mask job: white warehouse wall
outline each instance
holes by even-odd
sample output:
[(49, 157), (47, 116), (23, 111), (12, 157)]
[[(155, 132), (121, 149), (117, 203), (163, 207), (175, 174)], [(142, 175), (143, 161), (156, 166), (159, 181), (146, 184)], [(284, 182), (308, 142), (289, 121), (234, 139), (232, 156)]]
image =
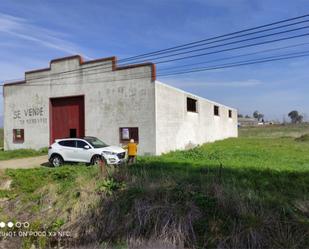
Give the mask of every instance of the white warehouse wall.
[[(139, 127), (139, 154), (161, 154), (172, 150), (189, 148), (196, 145), (221, 139), (237, 136), (237, 110), (191, 94), (154, 80), (155, 74), (152, 64), (137, 65), (126, 68), (117, 68), (113, 57), (83, 63), (80, 56), (72, 56), (51, 61), (50, 68), (25, 73), (25, 83), (17, 84), (9, 84), (4, 86), (4, 146), (6, 150), (25, 148), (37, 149), (48, 146), (50, 142), (50, 98), (76, 96), (84, 95), (85, 113), (85, 136), (97, 136), (107, 143), (113, 145), (119, 145), (119, 127)], [(13, 143), (13, 129), (24, 129), (24, 143)], [(197, 100), (198, 113), (187, 112), (187, 96)], [(220, 107), (220, 116), (216, 117), (213, 113), (214, 103)], [(33, 108), (40, 110), (36, 115), (28, 110)], [(228, 110), (232, 110), (232, 118), (228, 118)], [(63, 72), (74, 70), (68, 74)]]
[[(238, 136), (237, 119), (237, 110), (209, 100), (205, 99), (170, 86), (157, 81), (155, 83), (156, 109), (156, 151), (158, 155), (172, 150), (185, 149), (208, 142)], [(187, 112), (187, 96), (197, 100), (197, 112)], [(220, 116), (214, 116), (214, 105), (219, 106), (220, 112)], [(232, 118), (228, 118), (228, 110), (232, 110)]]
[[(56, 60), (51, 62), (51, 70), (44, 70), (26, 73), (26, 83), (9, 85), (4, 86), (4, 146), (6, 150), (25, 148), (37, 149), (48, 146), (50, 138), (49, 105), (50, 98), (83, 95), (85, 104), (85, 135), (99, 137), (108, 144), (119, 145), (119, 127), (139, 127), (140, 154), (155, 154), (155, 106), (154, 83), (151, 79), (151, 66), (147, 65), (120, 70), (112, 70), (112, 60), (96, 61), (89, 64), (80, 64), (80, 58), (75, 56), (64, 60)], [(25, 143), (13, 143), (13, 129), (24, 129)], [(33, 116), (26, 115), (28, 108), (43, 108), (39, 115)], [(75, 69), (75, 73), (65, 74), (61, 72)], [(97, 66), (89, 71), (85, 68)], [(16, 113), (21, 114), (16, 117)]]

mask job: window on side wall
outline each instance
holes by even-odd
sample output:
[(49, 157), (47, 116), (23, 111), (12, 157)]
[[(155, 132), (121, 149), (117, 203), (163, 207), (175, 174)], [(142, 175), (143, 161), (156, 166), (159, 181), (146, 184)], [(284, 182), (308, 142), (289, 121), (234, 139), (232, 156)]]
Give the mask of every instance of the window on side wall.
[(228, 117), (231, 118), (232, 118), (232, 110), (228, 110)]
[(187, 97), (187, 111), (190, 112), (197, 112), (197, 100), (192, 98)]
[(13, 143), (23, 143), (24, 141), (24, 129), (13, 129)]
[(134, 139), (134, 140), (137, 144), (139, 141), (139, 136), (138, 127), (121, 127), (120, 129), (119, 127), (120, 139), (120, 143), (124, 143), (125, 144), (129, 142), (131, 140), (129, 139)]
[(214, 114), (215, 116), (219, 116), (219, 106), (215, 105), (214, 108)]

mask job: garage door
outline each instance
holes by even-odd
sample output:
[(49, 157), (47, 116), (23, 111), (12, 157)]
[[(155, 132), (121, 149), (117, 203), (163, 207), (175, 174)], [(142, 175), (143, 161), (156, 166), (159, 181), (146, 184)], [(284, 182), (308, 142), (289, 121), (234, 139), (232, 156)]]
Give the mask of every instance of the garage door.
[(50, 101), (50, 143), (53, 143), (55, 139), (59, 138), (76, 137), (83, 137), (85, 133), (84, 122), (85, 118), (84, 117), (84, 96), (76, 96), (72, 97), (51, 98)]

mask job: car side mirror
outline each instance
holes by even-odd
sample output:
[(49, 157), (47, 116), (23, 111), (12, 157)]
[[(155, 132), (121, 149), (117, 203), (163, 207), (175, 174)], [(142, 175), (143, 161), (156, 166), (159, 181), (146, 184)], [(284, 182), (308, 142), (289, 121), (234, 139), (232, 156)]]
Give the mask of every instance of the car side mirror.
[(84, 148), (85, 149), (87, 150), (91, 148), (90, 147), (89, 145), (85, 145)]

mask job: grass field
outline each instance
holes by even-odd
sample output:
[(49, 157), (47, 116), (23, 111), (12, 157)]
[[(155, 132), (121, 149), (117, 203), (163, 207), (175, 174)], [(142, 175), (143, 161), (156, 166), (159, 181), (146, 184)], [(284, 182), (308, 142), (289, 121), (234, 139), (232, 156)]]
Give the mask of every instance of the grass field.
[(15, 159), (20, 158), (34, 157), (35, 156), (46, 155), (47, 153), (47, 148), (43, 148), (39, 150), (26, 149), (22, 149), (6, 151), (0, 151), (0, 161), (3, 160)]
[(303, 124), (292, 125), (294, 124), (276, 125), (252, 127), (243, 127), (239, 129), (239, 136), (242, 137), (248, 137), (255, 138), (259, 137), (268, 138), (277, 138), (292, 137), (296, 138), (302, 136), (300, 135), (309, 134), (309, 123), (301, 123)]
[[(116, 248), (127, 248), (128, 243), (135, 248), (140, 248), (133, 243), (140, 243), (164, 241), (171, 248), (283, 248), (309, 248), (309, 142), (307, 137), (302, 135), (309, 133), (309, 125), (293, 126), (292, 125), (240, 129), (240, 138), (228, 139), (204, 145), (188, 151), (177, 151), (157, 157), (141, 157), (136, 165), (119, 169), (111, 169), (105, 178), (100, 177), (97, 168), (80, 165), (57, 168), (42, 168), (22, 170), (8, 170), (0, 176), (1, 181), (12, 179), (12, 189), (0, 191), (0, 198), (7, 198), (11, 206), (17, 205), (15, 209), (0, 206), (0, 220), (26, 216), (34, 226), (51, 230), (68, 229), (77, 235), (75, 242), (109, 244), (118, 244)], [(54, 242), (35, 238), (23, 239), (23, 248), (29, 248), (33, 242), (42, 245)]]

